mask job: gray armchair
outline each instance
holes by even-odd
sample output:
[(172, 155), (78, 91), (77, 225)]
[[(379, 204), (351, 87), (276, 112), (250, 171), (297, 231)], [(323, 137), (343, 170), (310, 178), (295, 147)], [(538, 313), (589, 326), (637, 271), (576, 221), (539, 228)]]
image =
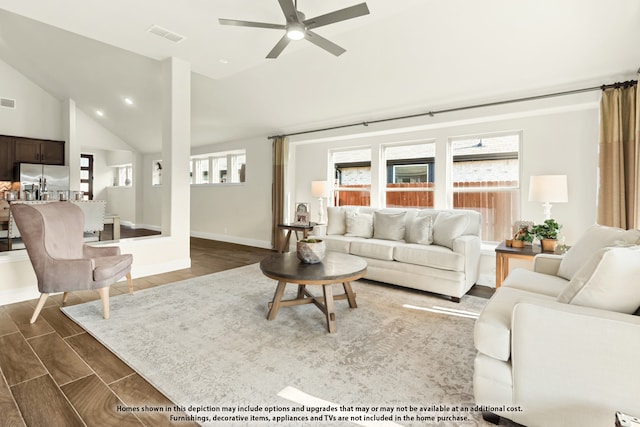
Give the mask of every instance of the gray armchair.
[(39, 205), (12, 204), (10, 210), (19, 229), (38, 280), (38, 287), (41, 294), (30, 323), (35, 322), (49, 294), (53, 292), (63, 292), (63, 303), (65, 303), (70, 291), (96, 289), (100, 295), (105, 319), (109, 319), (109, 286), (126, 275), (130, 294), (134, 294), (130, 272), (133, 259), (132, 254), (120, 254), (119, 247), (94, 247), (86, 245), (83, 240), (83, 231), (84, 215), (82, 209), (70, 202), (53, 202)]

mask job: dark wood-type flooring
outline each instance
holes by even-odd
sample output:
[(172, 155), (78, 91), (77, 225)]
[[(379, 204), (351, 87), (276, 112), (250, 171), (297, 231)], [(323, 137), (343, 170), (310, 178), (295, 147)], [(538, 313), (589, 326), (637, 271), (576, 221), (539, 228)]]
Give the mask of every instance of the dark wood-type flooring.
[[(0, 427), (11, 426), (153, 426), (178, 425), (182, 427), (197, 425), (186, 422), (170, 422), (168, 413), (118, 411), (116, 407), (173, 406), (172, 402), (60, 311), (61, 294), (49, 298), (37, 321), (32, 326), (29, 322), (37, 300), (0, 306)], [(255, 263), (273, 251), (264, 249), (196, 238), (191, 238), (191, 268), (132, 280), (135, 289), (139, 290)], [(96, 291), (83, 291), (70, 294), (68, 305), (100, 299)], [(133, 230), (122, 226), (122, 238), (157, 233), (146, 230)], [(489, 297), (494, 289), (475, 286), (470, 293), (483, 297)], [(126, 281), (110, 287), (111, 296), (127, 292)]]

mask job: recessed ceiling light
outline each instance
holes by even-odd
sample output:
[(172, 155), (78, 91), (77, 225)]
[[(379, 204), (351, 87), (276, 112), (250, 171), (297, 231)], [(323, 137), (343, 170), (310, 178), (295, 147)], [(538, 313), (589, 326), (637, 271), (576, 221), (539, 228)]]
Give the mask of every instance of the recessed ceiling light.
[(220, 59), (219, 62), (223, 64), (227, 64), (230, 62), (226, 59)]
[(133, 105), (133, 99), (129, 97), (125, 97), (124, 100), (125, 104), (129, 105)]
[(101, 117), (105, 116), (104, 115), (104, 112), (101, 110), (96, 110), (96, 114)]

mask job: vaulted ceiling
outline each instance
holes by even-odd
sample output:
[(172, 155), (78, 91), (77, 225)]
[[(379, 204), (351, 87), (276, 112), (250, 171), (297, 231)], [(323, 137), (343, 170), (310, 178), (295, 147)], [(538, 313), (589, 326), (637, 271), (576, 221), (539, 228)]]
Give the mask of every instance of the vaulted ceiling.
[[(597, 85), (633, 77), (640, 64), (640, 3), (636, 0), (366, 0), (371, 14), (320, 28), (316, 32), (348, 50), (338, 58), (304, 40), (290, 44), (276, 60), (264, 58), (284, 33), (278, 30), (219, 25), (218, 17), (284, 24), (285, 20), (277, 0), (64, 0), (0, 0), (0, 58), (59, 99), (74, 99), (77, 106), (137, 150), (144, 152), (160, 151), (161, 61), (173, 55), (192, 64), (192, 142), (194, 146), (296, 131), (467, 104)], [(349, 6), (364, 0), (299, 0), (298, 6), (309, 18)], [(146, 31), (154, 24), (186, 37), (177, 44)], [(134, 106), (126, 106), (123, 97), (132, 97)], [(103, 117), (94, 116), (97, 108), (105, 112)]]

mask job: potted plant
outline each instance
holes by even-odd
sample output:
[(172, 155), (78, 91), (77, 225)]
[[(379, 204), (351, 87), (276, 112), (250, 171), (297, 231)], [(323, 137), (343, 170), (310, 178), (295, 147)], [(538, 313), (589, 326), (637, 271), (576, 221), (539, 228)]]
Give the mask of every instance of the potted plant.
[(540, 240), (542, 249), (544, 251), (551, 252), (555, 251), (557, 243), (557, 239), (559, 231), (561, 227), (554, 219), (547, 219), (541, 224), (537, 224), (533, 226), (532, 231), (533, 235)]
[(512, 243), (512, 247), (520, 247), (518, 248), (524, 247), (524, 243), (531, 243), (534, 237), (527, 226), (524, 226), (519, 229), (514, 236)]
[(325, 243), (323, 240), (311, 238), (306, 239), (302, 239), (296, 243), (296, 254), (298, 259), (304, 263), (313, 264), (321, 262), (325, 255), (326, 249)]

